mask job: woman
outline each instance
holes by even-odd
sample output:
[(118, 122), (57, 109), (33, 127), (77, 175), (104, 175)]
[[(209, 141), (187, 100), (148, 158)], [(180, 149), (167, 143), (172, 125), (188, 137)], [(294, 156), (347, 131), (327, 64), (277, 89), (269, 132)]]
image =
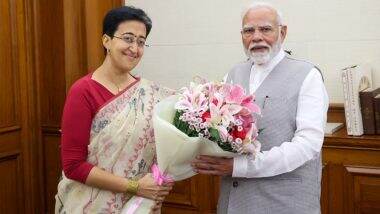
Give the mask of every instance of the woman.
[(152, 211), (159, 212), (162, 201), (172, 188), (173, 183), (169, 183), (162, 186), (157, 185), (149, 172), (155, 158), (155, 148), (153, 130), (151, 122), (153, 105), (172, 92), (147, 80), (132, 76), (131, 72), (139, 62), (144, 52), (145, 42), (152, 26), (150, 18), (140, 9), (125, 6), (108, 12), (104, 19), (102, 40), (106, 55), (103, 64), (93, 72), (75, 82), (68, 93), (63, 113), (61, 150), (63, 170), (63, 177), (58, 186), (58, 192), (56, 196), (56, 213), (119, 213), (127, 201), (134, 195), (156, 200), (156, 204)]

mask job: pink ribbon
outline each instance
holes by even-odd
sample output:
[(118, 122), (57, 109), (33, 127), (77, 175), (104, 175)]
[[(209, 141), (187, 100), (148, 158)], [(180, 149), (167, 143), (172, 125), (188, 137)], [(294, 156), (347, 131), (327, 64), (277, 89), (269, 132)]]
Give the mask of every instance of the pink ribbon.
[[(153, 178), (157, 184), (161, 186), (163, 184), (169, 182), (173, 182), (173, 180), (170, 176), (165, 173), (162, 173), (157, 165), (158, 164), (153, 164), (151, 168)], [(129, 207), (126, 212), (126, 214), (134, 214), (136, 211), (140, 206), (143, 201), (144, 198), (140, 197), (139, 197), (136, 202)]]
[(173, 180), (170, 176), (165, 173), (162, 173), (158, 167), (157, 164), (153, 164), (151, 168), (153, 176), (154, 179), (157, 184), (161, 186), (163, 184), (169, 182), (173, 182)]

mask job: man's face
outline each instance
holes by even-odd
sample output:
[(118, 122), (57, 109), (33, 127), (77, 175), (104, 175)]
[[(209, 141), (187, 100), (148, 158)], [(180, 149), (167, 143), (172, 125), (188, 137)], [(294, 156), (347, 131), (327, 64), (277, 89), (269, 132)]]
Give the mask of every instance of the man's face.
[(248, 11), (246, 15), (244, 16), (242, 26), (243, 24), (242, 33), (241, 31), (243, 44), (247, 55), (248, 56), (253, 59), (254, 63), (259, 64), (259, 65), (268, 63), (279, 51), (286, 35), (286, 26), (280, 26), (278, 23), (276, 12), (270, 9), (266, 8), (256, 8)]

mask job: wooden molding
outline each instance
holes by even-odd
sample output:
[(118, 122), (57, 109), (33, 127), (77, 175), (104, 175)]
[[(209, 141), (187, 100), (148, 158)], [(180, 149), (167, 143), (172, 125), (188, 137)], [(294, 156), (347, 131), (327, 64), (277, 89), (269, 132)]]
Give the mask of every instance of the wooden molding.
[(9, 132), (18, 131), (22, 128), (19, 126), (10, 126), (8, 127), (4, 127), (0, 128), (0, 134)]
[(41, 129), (43, 134), (47, 134), (61, 136), (61, 131), (60, 127), (54, 126), (41, 126)]
[(348, 170), (346, 171), (352, 174), (359, 175), (375, 176), (379, 176), (380, 178), (380, 167), (372, 167), (364, 166), (366, 167), (360, 166), (345, 165), (345, 169)]
[(0, 153), (0, 162), (6, 160), (10, 159), (14, 159), (18, 157), (19, 156), (21, 152), (18, 150), (14, 150), (16, 151), (12, 151)]

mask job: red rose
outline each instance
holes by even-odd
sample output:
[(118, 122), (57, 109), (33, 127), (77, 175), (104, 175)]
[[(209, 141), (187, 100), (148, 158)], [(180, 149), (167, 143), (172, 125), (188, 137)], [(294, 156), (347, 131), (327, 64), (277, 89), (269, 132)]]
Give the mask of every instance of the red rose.
[(247, 132), (243, 129), (242, 131), (238, 131), (237, 127), (233, 127), (235, 128), (232, 130), (231, 136), (232, 135), (234, 139), (239, 138), (242, 140), (244, 140), (246, 136)]
[(201, 117), (202, 118), (202, 122), (204, 122), (208, 119), (212, 117), (211, 116), (210, 111), (207, 111), (203, 113)]

